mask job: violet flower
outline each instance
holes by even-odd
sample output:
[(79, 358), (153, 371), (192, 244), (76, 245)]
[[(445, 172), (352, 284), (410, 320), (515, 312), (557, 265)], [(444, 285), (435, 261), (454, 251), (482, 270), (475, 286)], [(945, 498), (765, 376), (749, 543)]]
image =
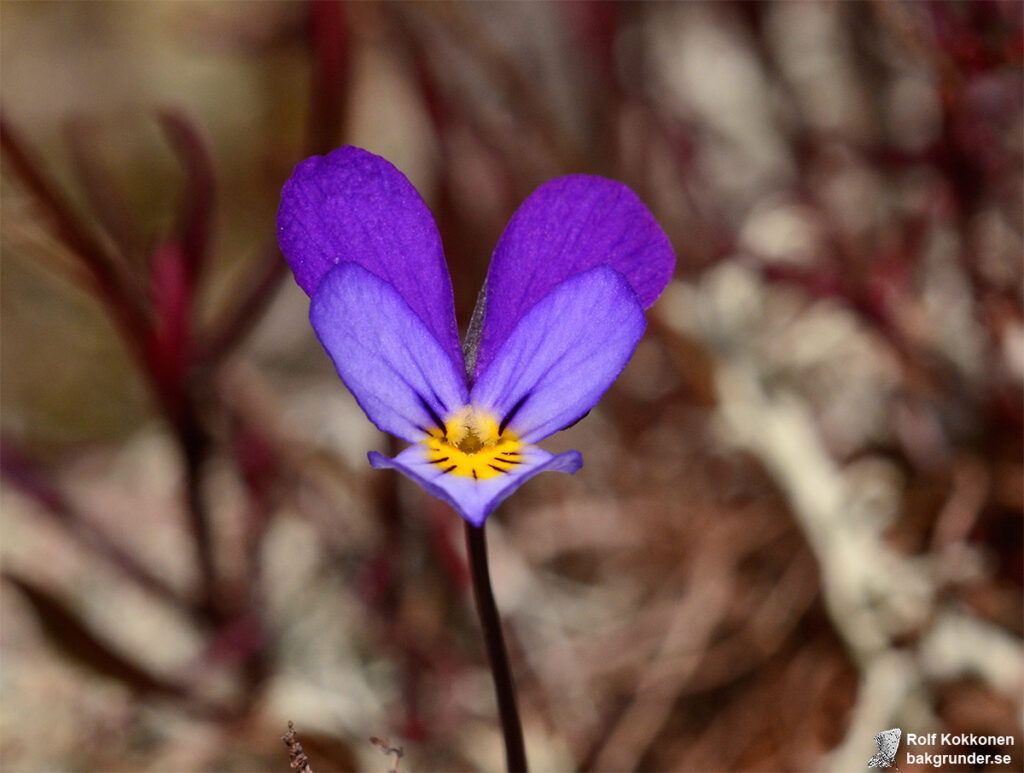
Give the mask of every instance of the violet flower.
[(675, 257), (666, 235), (636, 195), (623, 184), (596, 176), (574, 175), (552, 180), (538, 188), (517, 210), (497, 245), (487, 274), (478, 348), (471, 347), (468, 372), (458, 335), (451, 284), (437, 228), (426, 205), (406, 177), (385, 159), (354, 147), (343, 147), (324, 157), (315, 156), (300, 163), (284, 187), (277, 222), (279, 244), (299, 284), (311, 296), (310, 321), (342, 379), (369, 418), (380, 429), (413, 444), (392, 459), (372, 451), (368, 459), (375, 468), (394, 467), (455, 508), (468, 522), (479, 527), (498, 504), (534, 475), (547, 470), (575, 473), (583, 464), (578, 450), (554, 455), (535, 444), (581, 419), (596, 403), (629, 361), (646, 325), (643, 311), (655, 301), (673, 272)]

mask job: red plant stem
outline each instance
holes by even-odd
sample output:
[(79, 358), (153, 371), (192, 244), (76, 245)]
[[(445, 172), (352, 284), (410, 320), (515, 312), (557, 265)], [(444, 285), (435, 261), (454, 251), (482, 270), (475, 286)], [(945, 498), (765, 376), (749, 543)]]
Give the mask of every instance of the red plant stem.
[(466, 522), (466, 540), (475, 600), (482, 628), (495, 687), (505, 744), (507, 771), (524, 772), (528, 770), (522, 729), (517, 706), (515, 689), (501, 627), (500, 617), (494, 600), (490, 582), (484, 526), (475, 527)]
[(310, 39), (313, 58), (310, 92), (310, 110), (307, 129), (307, 154), (324, 154), (334, 147), (343, 124), (346, 105), (345, 94), (348, 77), (349, 52), (347, 27), (342, 4), (336, 0), (312, 0), (309, 6)]
[[(105, 248), (80, 220), (39, 165), (31, 157), (14, 131), (5, 121), (0, 121), (0, 139), (5, 159), (54, 225), (57, 236), (75, 254), (89, 274), (104, 305), (147, 379), (176, 433), (184, 461), (188, 520), (196, 546), (201, 588), (197, 612), (214, 622), (222, 618), (217, 596), (216, 576), (209, 516), (201, 492), (202, 467), (206, 454), (207, 439), (192, 401), (186, 393), (187, 388), (178, 377), (172, 380), (162, 377), (155, 365), (154, 354), (146, 345), (152, 326), (117, 270), (116, 264)], [(131, 569), (147, 585), (145, 573), (136, 568)]]
[(175, 428), (184, 463), (185, 473), (186, 506), (189, 526), (196, 547), (200, 578), (200, 588), (199, 609), (213, 622), (219, 622), (223, 616), (217, 592), (218, 586), (210, 519), (202, 491), (202, 468), (206, 458), (208, 438), (199, 421), (199, 417), (195, 415), (192, 401), (185, 399), (183, 413), (178, 417)]
[[(182, 113), (168, 110), (159, 114), (160, 122), (169, 140), (175, 149), (186, 172), (186, 180), (179, 213), (179, 222), (176, 228), (186, 266), (189, 288), (194, 287), (207, 257), (212, 227), (214, 203), (214, 171), (209, 149), (198, 128)], [(191, 311), (191, 292), (187, 304)]]
[[(347, 106), (347, 93), (349, 78), (349, 54), (348, 29), (344, 8), (338, 0), (314, 0), (309, 5), (309, 39), (312, 61), (310, 77), (310, 104), (304, 156), (327, 153), (334, 147), (341, 132)], [(240, 343), (255, 326), (270, 303), (287, 273), (287, 265), (274, 239), (263, 252), (257, 278), (243, 295), (241, 301), (223, 317), (199, 352), (198, 358), (205, 366), (217, 363)]]

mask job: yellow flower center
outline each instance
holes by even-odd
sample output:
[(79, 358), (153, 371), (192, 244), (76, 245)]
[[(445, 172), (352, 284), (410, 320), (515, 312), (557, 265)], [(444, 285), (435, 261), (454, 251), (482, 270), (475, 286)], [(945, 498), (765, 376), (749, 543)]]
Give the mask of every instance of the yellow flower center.
[(472, 406), (466, 406), (448, 419), (443, 432), (439, 429), (432, 429), (424, 442), (428, 449), (428, 459), (446, 473), (484, 480), (513, 471), (522, 461), (520, 450), (524, 445), (507, 428), (502, 431), (497, 420), (491, 415)]

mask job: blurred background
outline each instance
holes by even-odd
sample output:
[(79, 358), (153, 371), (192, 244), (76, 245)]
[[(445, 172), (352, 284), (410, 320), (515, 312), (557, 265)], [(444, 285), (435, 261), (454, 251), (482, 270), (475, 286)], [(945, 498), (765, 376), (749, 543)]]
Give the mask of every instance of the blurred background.
[(1012, 746), (914, 747), (908, 751), (1006, 753), (1012, 762), (973, 769), (1022, 770), (1022, 384), (1024, 377), (1022, 290), (1022, 5), (979, 2), (654, 3), (4, 2), (2, 9), (2, 562), (0, 766), (9, 771), (288, 771), (283, 735), (292, 719), (313, 771), (388, 769), (395, 761), (371, 736), (404, 748), (403, 771), (500, 769), (503, 743), (468, 580), (460, 518), (393, 472), (371, 471), (365, 452), (398, 450), (364, 418), (318, 345), (306, 317), (308, 304), (275, 248), (274, 220), (280, 187), (298, 160), (349, 143), (385, 156), (408, 175), (432, 208), (443, 236), (463, 329), (504, 223), (538, 183), (574, 171), (625, 180), (652, 209), (677, 249), (678, 267), (627, 370), (586, 420), (544, 443), (552, 451), (580, 448), (586, 464), (577, 476), (539, 476), (488, 520), (493, 580), (509, 641), (531, 763), (536, 770), (864, 770), (879, 730), (1013, 735)]

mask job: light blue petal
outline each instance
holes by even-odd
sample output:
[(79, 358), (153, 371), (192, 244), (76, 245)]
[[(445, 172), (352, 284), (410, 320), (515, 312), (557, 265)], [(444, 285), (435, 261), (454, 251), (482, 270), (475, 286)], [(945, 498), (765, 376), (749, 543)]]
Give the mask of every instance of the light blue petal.
[(494, 416), (523, 442), (532, 444), (575, 422), (592, 408), (624, 368), (647, 326), (641, 304), (626, 278), (609, 266), (599, 266), (560, 283), (522, 317), (470, 391), (471, 402)]
[(442, 426), (449, 414), (466, 404), (467, 394), (465, 378), (421, 319), (391, 285), (359, 265), (345, 261), (330, 269), (322, 278), (311, 300), (310, 320), (321, 342), (333, 361), (339, 375), (371, 421), (380, 429), (410, 442), (420, 441), (431, 427)]
[(522, 446), (519, 451), (521, 462), (514, 470), (493, 478), (478, 480), (465, 476), (446, 474), (441, 466), (428, 460), (426, 445), (416, 444), (392, 459), (375, 452), (369, 454), (370, 464), (376, 468), (394, 468), (416, 482), (430, 494), (448, 503), (466, 520), (476, 526), (482, 525), (489, 514), (507, 497), (529, 479), (541, 472), (551, 470), (573, 474), (582, 467), (582, 458), (578, 451), (569, 451), (556, 456), (535, 446)]

